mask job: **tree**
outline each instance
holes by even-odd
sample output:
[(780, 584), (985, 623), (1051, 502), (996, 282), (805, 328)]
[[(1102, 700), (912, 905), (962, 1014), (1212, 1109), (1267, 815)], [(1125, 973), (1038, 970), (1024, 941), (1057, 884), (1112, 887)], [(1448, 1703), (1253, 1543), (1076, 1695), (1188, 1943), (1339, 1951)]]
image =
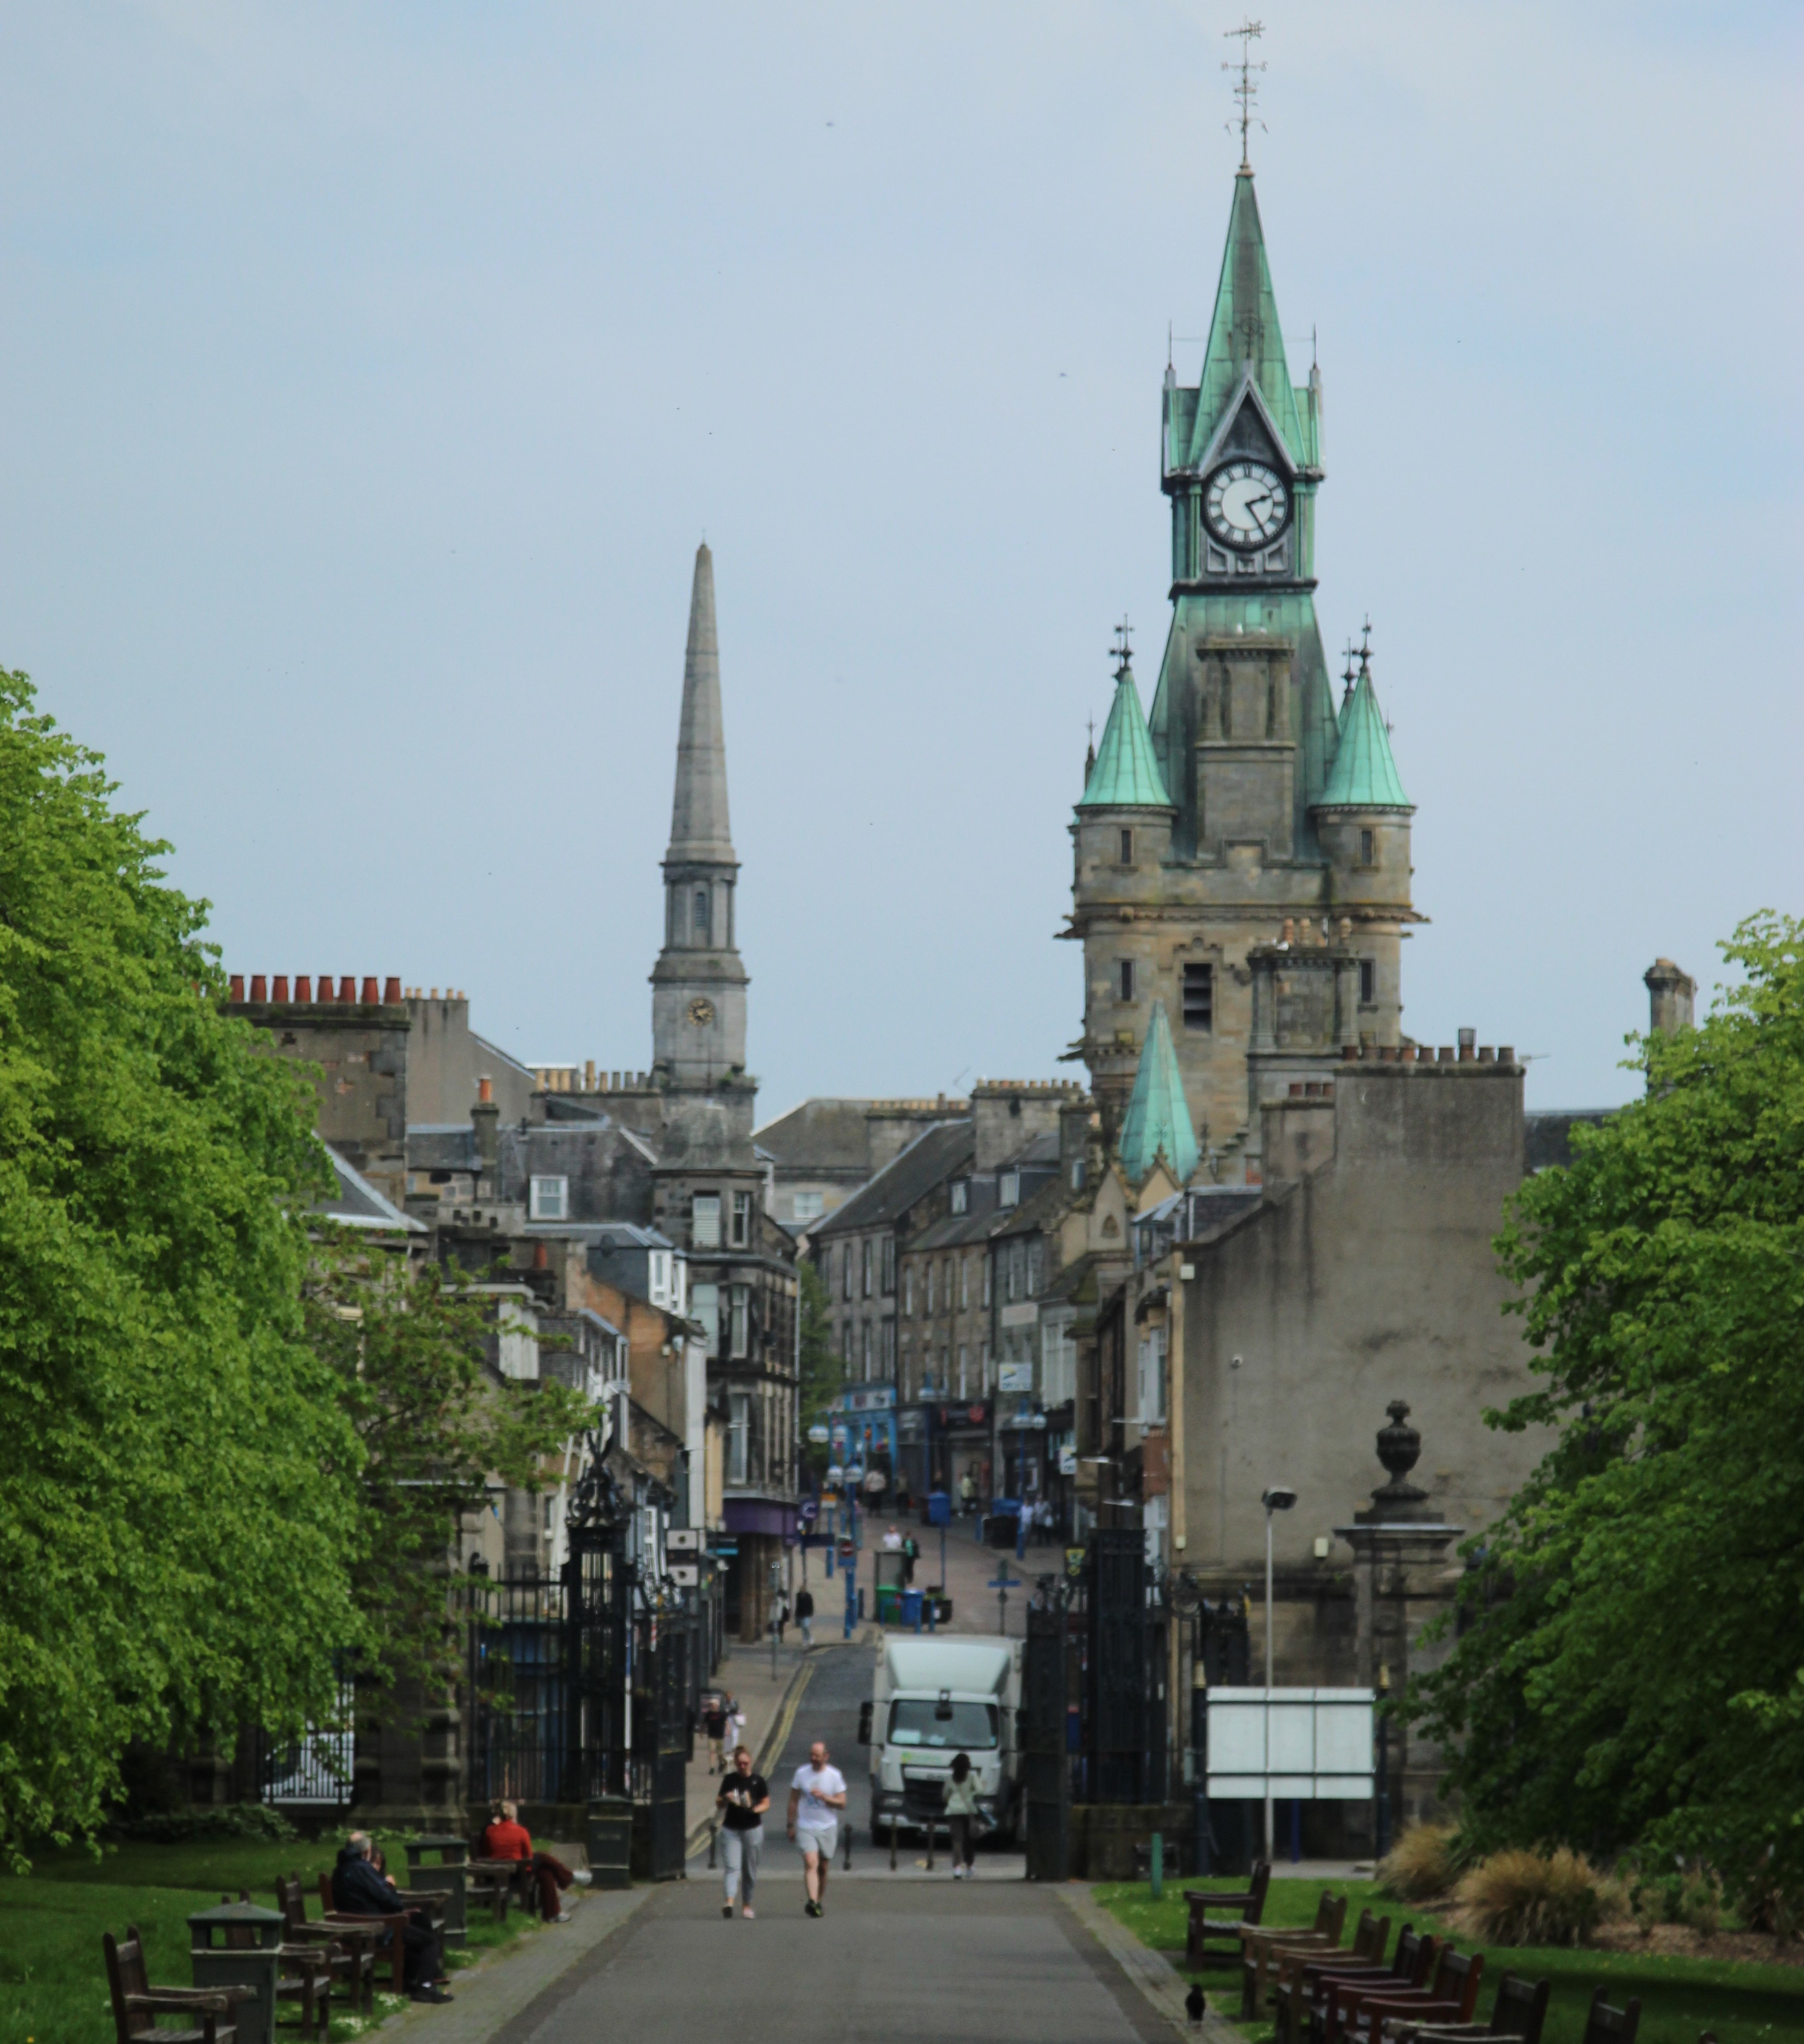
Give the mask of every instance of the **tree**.
[(15, 1861), (30, 1838), (91, 1828), (119, 1786), (118, 1759), (129, 1742), (247, 1720), (289, 1724), (328, 1700), (320, 1643), (355, 1637), (351, 1562), (358, 1523), (321, 1470), (354, 1468), (359, 1445), (327, 1364), (302, 1341), (300, 1289), (309, 1248), (298, 1212), (324, 1178), (306, 1075), (258, 1050), (248, 1026), (220, 1012), (224, 984), (200, 937), (205, 908), (164, 884), (156, 860), (167, 850), (114, 808), (102, 762), (36, 711), (27, 678), (0, 672), (0, 1848)]
[(353, 1495), (358, 1523), (351, 1563), (365, 1679), (391, 1695), (404, 1685), (443, 1685), (457, 1677), (461, 1638), (447, 1596), (445, 1566), (460, 1527), (485, 1506), (489, 1477), (536, 1493), (543, 1462), (593, 1421), (591, 1401), (554, 1378), (495, 1381), (482, 1366), (494, 1328), (489, 1301), (463, 1289), (458, 1274), (428, 1263), (414, 1271), (375, 1262), (348, 1234), (324, 1246), (305, 1299), (308, 1344), (329, 1366), (355, 1450), (327, 1473)]
[(1572, 1166), (1538, 1174), (1515, 1197), (1498, 1245), (1545, 1382), (1490, 1420), (1507, 1428), (1553, 1427), (1556, 1443), (1485, 1541), (1466, 1586), (1468, 1631), (1414, 1705), (1458, 1754), (1452, 1770), (1481, 1838), (1689, 1855), (1707, 1861), (1748, 1900), (1804, 1899), (1804, 924), (1767, 912), (1742, 924), (1724, 953), (1745, 975), (1701, 1026), (1640, 1043), (1647, 1093), (1596, 1129), (1576, 1131)]

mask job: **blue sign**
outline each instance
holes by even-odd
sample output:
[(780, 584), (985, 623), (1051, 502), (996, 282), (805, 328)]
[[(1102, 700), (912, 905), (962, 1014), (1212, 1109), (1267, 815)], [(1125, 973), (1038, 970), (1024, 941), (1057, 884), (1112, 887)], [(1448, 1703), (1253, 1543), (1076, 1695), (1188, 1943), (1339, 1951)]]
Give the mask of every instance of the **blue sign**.
[(989, 1580), (987, 1586), (1001, 1590), (1021, 1586), (1022, 1578), (1009, 1578), (1004, 1575)]

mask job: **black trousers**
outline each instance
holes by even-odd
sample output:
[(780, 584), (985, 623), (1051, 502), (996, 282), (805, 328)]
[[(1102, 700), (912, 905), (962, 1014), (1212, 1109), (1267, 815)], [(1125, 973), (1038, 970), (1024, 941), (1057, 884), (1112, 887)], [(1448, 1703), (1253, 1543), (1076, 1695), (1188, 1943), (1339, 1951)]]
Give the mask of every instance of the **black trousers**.
[(442, 1979), (445, 1972), (439, 1937), (423, 1919), (409, 1915), (402, 1929), (404, 1980), (406, 1988), (412, 1990), (422, 1984)]

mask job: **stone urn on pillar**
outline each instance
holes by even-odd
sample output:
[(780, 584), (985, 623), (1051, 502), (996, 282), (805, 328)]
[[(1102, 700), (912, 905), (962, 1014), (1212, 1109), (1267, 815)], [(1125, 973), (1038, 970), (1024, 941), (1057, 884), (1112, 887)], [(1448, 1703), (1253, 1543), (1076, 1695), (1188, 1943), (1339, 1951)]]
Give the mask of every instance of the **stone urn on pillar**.
[[(1399, 1398), (1389, 1402), (1388, 1423), (1376, 1432), (1376, 1453), (1387, 1480), (1372, 1492), (1370, 1504), (1353, 1514), (1353, 1523), (1334, 1529), (1355, 1551), (1356, 1658), (1361, 1683), (1399, 1700), (1411, 1679), (1438, 1666), (1451, 1649), (1449, 1638), (1423, 1646), (1419, 1636), (1430, 1621), (1449, 1608), (1463, 1572), (1450, 1551), (1465, 1529), (1444, 1523), (1426, 1491), (1410, 1479), (1422, 1448), (1419, 1431), (1408, 1424), (1410, 1405)], [(1437, 1815), (1437, 1781), (1444, 1769), (1437, 1746), (1395, 1723), (1387, 1732), (1389, 1802), (1393, 1834)]]

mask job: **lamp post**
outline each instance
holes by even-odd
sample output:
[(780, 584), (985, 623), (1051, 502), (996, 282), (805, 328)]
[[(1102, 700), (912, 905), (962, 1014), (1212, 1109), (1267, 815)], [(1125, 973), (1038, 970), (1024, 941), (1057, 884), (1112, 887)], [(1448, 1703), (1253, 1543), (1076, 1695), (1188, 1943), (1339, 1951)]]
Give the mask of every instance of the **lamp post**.
[(1274, 1659), (1273, 1623), (1274, 1601), (1274, 1514), (1293, 1508), (1297, 1500), (1296, 1492), (1285, 1486), (1271, 1486), (1261, 1494), (1266, 1516), (1266, 1554), (1265, 1619), (1265, 1773), (1264, 1826), (1265, 1854), (1269, 1863), (1274, 1857), (1273, 1796), (1272, 1793), (1270, 1719)]

